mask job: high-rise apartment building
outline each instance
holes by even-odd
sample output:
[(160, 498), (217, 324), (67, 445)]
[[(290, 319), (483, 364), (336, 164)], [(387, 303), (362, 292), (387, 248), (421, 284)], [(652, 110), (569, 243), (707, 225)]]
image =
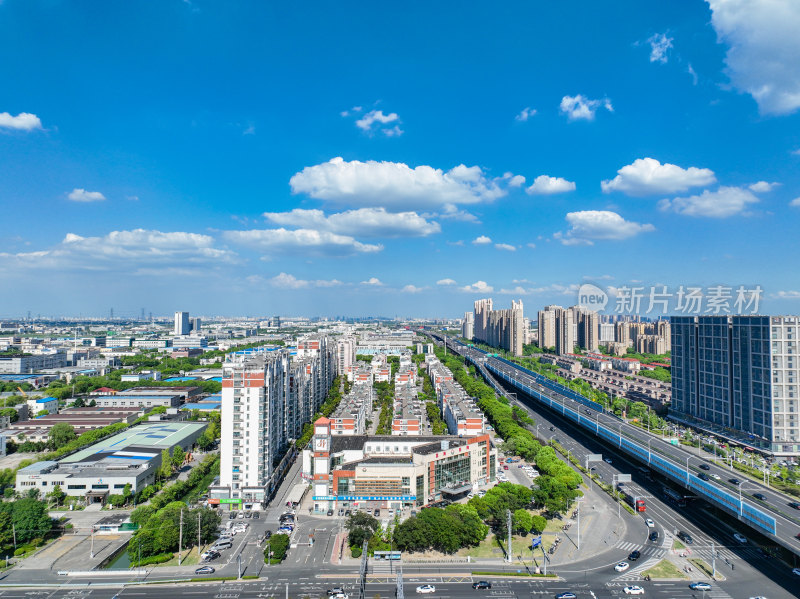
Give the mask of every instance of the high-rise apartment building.
[(555, 310), (555, 326), (556, 330), (555, 347), (557, 355), (573, 353), (576, 344), (575, 331), (573, 319), (573, 313), (571, 309), (565, 309), (559, 306), (554, 306)]
[(516, 355), (522, 355), (523, 344), (525, 336), (523, 306), (522, 300), (512, 302), (511, 309), (497, 310), (492, 310), (492, 299), (485, 299), (474, 302), (474, 339), (496, 347), (500, 347), (509, 351)]
[(556, 310), (557, 306), (546, 306), (543, 310), (539, 311), (537, 317), (538, 325), (538, 344), (540, 348), (544, 349), (556, 347)]
[(188, 335), (190, 332), (190, 323), (189, 312), (175, 312), (174, 317), (174, 335)]
[(599, 351), (599, 317), (598, 313), (581, 307), (575, 307), (571, 310), (577, 326), (577, 345), (583, 349), (593, 352)]
[(472, 340), (474, 336), (474, 312), (465, 312), (462, 322), (461, 331), (461, 336), (468, 340)]
[(356, 353), (357, 341), (355, 337), (348, 336), (339, 339), (336, 343), (336, 352), (337, 374), (344, 375), (348, 372), (349, 368), (355, 365), (356, 359)]
[(777, 455), (800, 456), (800, 357), (798, 343), (800, 336), (800, 316), (681, 316), (671, 318), (672, 412), (701, 421), (735, 430), (748, 437), (751, 443)]
[(190, 328), (191, 332), (197, 334), (200, 330), (202, 326), (202, 319), (199, 317), (190, 318)]

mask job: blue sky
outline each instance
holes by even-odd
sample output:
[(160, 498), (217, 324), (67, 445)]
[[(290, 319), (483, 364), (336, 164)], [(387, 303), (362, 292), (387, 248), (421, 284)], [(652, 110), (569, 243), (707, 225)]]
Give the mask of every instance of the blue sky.
[(305, 314), (314, 315), (459, 316), (479, 297), (491, 296), (501, 308), (522, 297), (529, 315), (546, 303), (573, 304), (577, 286), (588, 280), (612, 289), (628, 285), (762, 285), (765, 313), (800, 312), (800, 276), (794, 267), (800, 199), (800, 4), (787, 0), (721, 0), (649, 3), (645, 12), (639, 2), (409, 2), (391, 7), (373, 3), (278, 3), (163, 0), (124, 3), (4, 0), (0, 2), (0, 276), (6, 290), (0, 315), (82, 315), (168, 313), (181, 308), (205, 315)]

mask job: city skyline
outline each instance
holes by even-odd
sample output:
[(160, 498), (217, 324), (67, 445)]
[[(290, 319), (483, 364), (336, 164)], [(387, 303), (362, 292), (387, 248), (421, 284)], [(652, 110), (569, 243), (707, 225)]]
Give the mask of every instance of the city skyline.
[(800, 55), (800, 6), (789, 2), (694, 0), (676, 8), (665, 2), (641, 12), (633, 2), (571, 7), (548, 3), (407, 5), (398, 13), (368, 5), (298, 7), (234, 6), (200, 0), (110, 5), (7, 1), (0, 2), (0, 56), (5, 57), (5, 88), (0, 97), (0, 200), (7, 224), (0, 236), (0, 275), (9, 290), (0, 317), (106, 315), (113, 305), (118, 314), (172, 314), (178, 308), (194, 314), (274, 314), (460, 317), (477, 299), (493, 297), (499, 306), (522, 299), (532, 313), (547, 304), (575, 305), (580, 285), (588, 282), (611, 291), (627, 286), (763, 287), (760, 314), (800, 313), (800, 281), (795, 273), (767, 266), (783, 264), (800, 214), (800, 65), (792, 58)]

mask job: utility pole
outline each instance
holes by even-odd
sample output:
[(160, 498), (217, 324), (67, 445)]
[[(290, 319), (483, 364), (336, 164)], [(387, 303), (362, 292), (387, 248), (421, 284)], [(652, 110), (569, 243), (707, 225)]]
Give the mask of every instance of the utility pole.
[(580, 502), (576, 502), (577, 504), (576, 513), (577, 511), (577, 549), (580, 549)]
[(182, 538), (183, 516), (183, 508), (180, 512), (179, 531), (179, 544), (178, 551), (179, 567), (181, 564), (182, 558), (181, 554), (182, 548)]
[(716, 554), (713, 540), (711, 544), (712, 567), (712, 578), (716, 578), (715, 560)]
[(15, 530), (15, 526), (12, 522), (12, 529), (14, 546), (15, 550), (17, 547), (16, 535)]
[(511, 563), (513, 558), (512, 557), (512, 516), (511, 511), (507, 509), (506, 513), (507, 519), (507, 549), (506, 562)]
[(199, 557), (201, 546), (201, 514), (199, 510), (198, 512), (198, 557)]
[(94, 557), (93, 545), (94, 535), (94, 527), (92, 524), (90, 535), (91, 540), (90, 549), (90, 558), (93, 559)]

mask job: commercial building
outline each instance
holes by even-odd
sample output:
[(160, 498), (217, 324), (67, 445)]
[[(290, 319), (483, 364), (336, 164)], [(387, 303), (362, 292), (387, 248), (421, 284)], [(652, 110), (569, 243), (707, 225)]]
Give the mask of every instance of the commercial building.
[(496, 450), (492, 445), (488, 434), (465, 438), (438, 436), (332, 436), (330, 419), (320, 418), (315, 422), (311, 448), (303, 451), (303, 476), (312, 483), (314, 510), (319, 514), (331, 509), (367, 504), (371, 507), (399, 509), (403, 506), (421, 506), (443, 498), (463, 497), (474, 488), (494, 482), (496, 471)]
[(33, 355), (5, 356), (0, 357), (0, 373), (15, 374), (25, 374), (47, 369), (60, 368), (67, 365), (67, 357), (65, 352), (61, 351), (57, 351), (53, 353)]
[(46, 397), (44, 398), (28, 399), (26, 403), (28, 403), (29, 413), (35, 416), (40, 412), (44, 410), (51, 414), (54, 414), (58, 412), (58, 399), (51, 397)]
[(208, 424), (199, 422), (160, 422), (139, 425), (96, 443), (90, 447), (58, 461), (42, 461), (18, 470), (16, 477), (16, 492), (24, 493), (33, 488), (38, 488), (43, 496), (48, 493), (57, 485), (69, 496), (84, 497), (87, 503), (94, 502), (104, 503), (110, 494), (122, 494), (124, 487), (129, 484), (133, 493), (137, 492), (147, 485), (155, 482), (156, 471), (161, 462), (161, 452), (180, 446), (185, 452), (189, 452)]
[(335, 412), (330, 417), (332, 435), (366, 435), (366, 423), (373, 411), (374, 391), (371, 385), (354, 385), (351, 390), (341, 401)]
[(800, 316), (682, 316), (671, 318), (672, 413), (692, 420), (700, 426), (704, 424), (739, 432), (751, 445), (780, 456), (800, 456), (800, 360), (798, 342), (800, 338)]
[(455, 382), (451, 371), (440, 362), (435, 356), (429, 355), (425, 358), (429, 375), (436, 394), (442, 417), (447, 425), (449, 434), (461, 437), (479, 435), (486, 432), (486, 423), (484, 415), (475, 402), (459, 384)]

